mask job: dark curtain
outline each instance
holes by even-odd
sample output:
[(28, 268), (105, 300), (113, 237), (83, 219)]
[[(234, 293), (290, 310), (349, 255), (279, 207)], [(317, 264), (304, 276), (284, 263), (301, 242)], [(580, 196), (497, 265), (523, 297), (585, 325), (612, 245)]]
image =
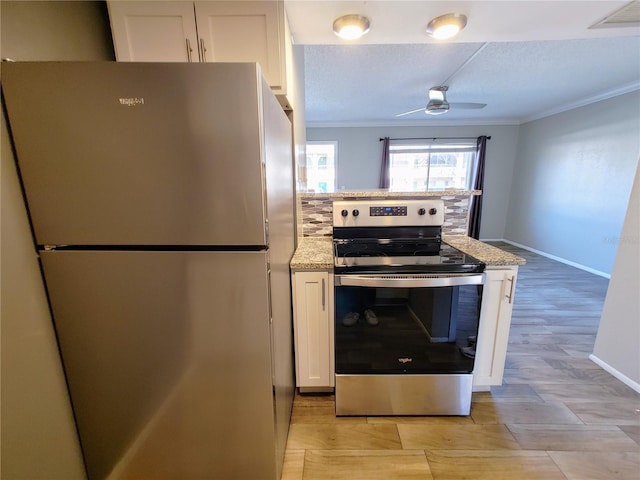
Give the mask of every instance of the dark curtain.
[[(476, 165), (476, 169), (474, 181), (471, 189), (478, 190), (483, 190), (485, 162), (487, 136), (481, 136), (477, 138)], [(479, 239), (481, 221), (482, 199), (482, 195), (471, 196), (471, 202), (469, 218), (468, 235), (473, 238)]]
[(385, 136), (382, 140), (382, 156), (380, 178), (379, 187), (382, 189), (388, 189), (390, 185), (390, 165), (389, 148), (390, 138)]

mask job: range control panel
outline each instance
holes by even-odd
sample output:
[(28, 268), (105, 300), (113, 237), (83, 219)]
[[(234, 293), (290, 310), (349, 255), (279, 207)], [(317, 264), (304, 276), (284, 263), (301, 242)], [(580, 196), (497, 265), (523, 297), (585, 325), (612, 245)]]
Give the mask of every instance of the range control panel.
[(407, 216), (407, 206), (374, 206), (370, 208), (370, 216)]
[(444, 202), (440, 199), (428, 199), (424, 200), (346, 200), (333, 202), (333, 227), (367, 227), (390, 226), (442, 226), (444, 222)]

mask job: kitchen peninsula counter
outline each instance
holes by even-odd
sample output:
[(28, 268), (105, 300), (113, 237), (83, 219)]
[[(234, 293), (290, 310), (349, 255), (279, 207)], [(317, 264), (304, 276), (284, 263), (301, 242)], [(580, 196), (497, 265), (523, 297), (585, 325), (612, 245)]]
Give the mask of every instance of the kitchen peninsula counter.
[(443, 242), (483, 262), (488, 266), (520, 266), (526, 263), (525, 259), (516, 255), (486, 243), (464, 235), (442, 235)]
[(345, 190), (327, 193), (325, 192), (305, 192), (297, 193), (302, 200), (335, 200), (366, 199), (411, 199), (438, 198), (452, 196), (472, 196), (481, 195), (482, 190), (465, 190), (455, 189), (434, 191), (422, 192), (396, 192), (383, 189), (373, 189), (369, 190), (359, 190), (355, 191)]
[(481, 190), (473, 190), (453, 189), (424, 192), (409, 192), (391, 191), (383, 189), (371, 189), (369, 190), (343, 190), (335, 192), (300, 192), (296, 195), (301, 215), (301, 221), (305, 237), (331, 236), (333, 224), (332, 211), (334, 201), (341, 201), (365, 200), (380, 201), (393, 200), (397, 201), (416, 200), (443, 200), (446, 220), (443, 226), (443, 233), (450, 235), (465, 235), (468, 229), (469, 210), (473, 196), (481, 195)]
[[(334, 391), (336, 378), (333, 361), (335, 353), (335, 300), (338, 290), (335, 286), (333, 244), (331, 234), (320, 236), (311, 236), (300, 238), (298, 247), (290, 263), (293, 293), (296, 376), (297, 387), (303, 392), (323, 391), (328, 392)], [(473, 383), (473, 391), (489, 391), (491, 387), (502, 384), (512, 314), (513, 302), (519, 267), (525, 264), (524, 259), (494, 246), (463, 235), (445, 234), (441, 237), (443, 242), (485, 263), (487, 267), (484, 273), (481, 306), (478, 316), (478, 328)]]
[[(332, 270), (334, 265), (332, 243), (332, 237), (325, 236), (323, 237), (303, 237), (300, 241), (297, 249), (290, 263), (291, 271), (315, 271)], [(442, 241), (470, 255), (483, 262), (488, 266), (520, 266), (526, 263), (525, 259), (488, 244), (464, 235), (444, 235)]]

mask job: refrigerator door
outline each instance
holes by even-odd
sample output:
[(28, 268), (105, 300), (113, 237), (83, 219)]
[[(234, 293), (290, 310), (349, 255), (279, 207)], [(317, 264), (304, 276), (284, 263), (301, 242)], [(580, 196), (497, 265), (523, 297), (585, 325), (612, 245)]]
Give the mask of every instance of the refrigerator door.
[(267, 254), (263, 252), (210, 252), (51, 251), (41, 253), (44, 271), (87, 469), (90, 479), (206, 479), (235, 480), (276, 479), (276, 447), (268, 293)]
[(38, 245), (266, 245), (262, 119), (262, 81), (257, 64), (199, 64), (26, 62), (3, 64), (2, 86), (19, 165)]
[[(269, 230), (270, 277), (273, 345), (272, 357), (274, 376), (274, 389), (276, 400), (276, 426), (278, 467), (284, 456), (292, 407), (294, 387), (292, 321), (291, 292), (289, 263), (293, 254), (294, 246), (294, 184), (292, 158), (291, 126), (278, 102), (270, 92), (269, 86), (263, 81), (264, 148), (266, 163), (266, 175)], [(276, 477), (280, 479), (280, 471)]]

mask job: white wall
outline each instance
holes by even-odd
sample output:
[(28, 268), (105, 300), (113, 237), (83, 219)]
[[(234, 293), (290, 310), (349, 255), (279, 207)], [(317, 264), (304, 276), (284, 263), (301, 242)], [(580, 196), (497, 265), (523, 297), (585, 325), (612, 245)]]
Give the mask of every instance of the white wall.
[(1, 0), (0, 7), (2, 14), (1, 49), (3, 58), (10, 58), (17, 61), (95, 61), (115, 59), (105, 1), (46, 1), (18, 1)]
[(0, 174), (1, 186), (1, 312), (1, 425), (2, 479), (84, 479), (84, 470), (65, 383), (46, 298), (22, 200), (16, 171), (10, 152), (9, 139), (3, 117), (2, 122), (2, 157)]
[[(1, 385), (1, 478), (9, 480), (77, 480), (86, 478), (58, 350), (16, 171), (4, 117), (2, 116), (2, 136), (0, 164), (1, 218), (0, 252), (1, 256), (1, 335), (0, 381)], [(0, 4), (2, 40), (2, 57), (17, 60), (113, 60), (113, 56), (105, 4), (100, 2), (11, 2), (3, 0)]]
[(338, 155), (337, 188), (350, 190), (373, 189), (378, 188), (381, 162), (381, 143), (379, 139), (386, 136), (393, 138), (416, 137), (476, 137), (482, 135), (489, 135), (493, 138), (487, 142), (487, 148), (483, 202), (483, 213), (480, 236), (484, 239), (498, 239), (503, 238), (518, 138), (518, 126), (442, 126), (440, 127), (361, 127), (307, 128), (307, 140), (336, 140), (338, 144)]
[(598, 363), (636, 390), (640, 392), (640, 231), (640, 166), (636, 171), (635, 180), (619, 243), (612, 274), (598, 331), (592, 358)]
[(606, 274), (611, 271), (640, 151), (640, 92), (636, 91), (532, 122), (521, 126), (505, 238), (512, 241)]

